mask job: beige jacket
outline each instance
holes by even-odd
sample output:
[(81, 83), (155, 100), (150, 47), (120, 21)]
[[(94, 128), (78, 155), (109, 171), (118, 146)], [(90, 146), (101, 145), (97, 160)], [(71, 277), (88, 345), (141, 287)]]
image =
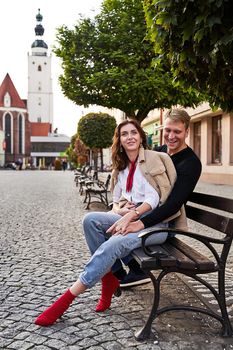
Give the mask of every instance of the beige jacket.
[[(145, 150), (142, 148), (140, 148), (138, 161), (139, 163), (139, 167), (143, 175), (154, 189), (158, 192), (160, 199), (159, 205), (163, 204), (167, 199), (176, 180), (176, 171), (173, 163), (171, 159), (168, 154), (162, 152), (158, 152), (149, 150)], [(187, 221), (184, 206), (182, 206), (181, 210), (174, 215), (163, 221), (166, 222), (170, 221), (174, 219), (173, 227), (187, 230)], [(119, 171), (115, 169), (112, 171), (111, 182), (111, 192), (114, 188), (118, 177)], [(122, 197), (122, 203), (125, 203), (125, 199)]]

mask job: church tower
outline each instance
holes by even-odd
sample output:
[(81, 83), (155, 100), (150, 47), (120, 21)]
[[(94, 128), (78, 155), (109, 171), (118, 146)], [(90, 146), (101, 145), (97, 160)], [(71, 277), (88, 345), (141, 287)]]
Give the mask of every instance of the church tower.
[(43, 18), (39, 9), (36, 17), (37, 23), (35, 29), (35, 33), (36, 37), (31, 46), (31, 54), (28, 54), (28, 96), (27, 105), (29, 116), (29, 120), (31, 123), (31, 136), (48, 136), (48, 133), (52, 132), (53, 124), (53, 94), (52, 89), (51, 66), (51, 55), (48, 56), (48, 47), (42, 38), (44, 33), (44, 29), (41, 23)]

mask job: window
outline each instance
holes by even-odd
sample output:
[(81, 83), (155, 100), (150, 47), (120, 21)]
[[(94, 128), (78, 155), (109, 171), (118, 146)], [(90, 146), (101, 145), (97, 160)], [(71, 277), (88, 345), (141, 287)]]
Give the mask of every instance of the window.
[(18, 134), (19, 138), (19, 154), (22, 154), (23, 153), (23, 149), (22, 145), (23, 141), (23, 126), (22, 115), (19, 115), (19, 136)]
[(8, 113), (5, 117), (5, 139), (6, 145), (5, 152), (7, 153), (11, 153), (11, 117)]
[(230, 118), (230, 130), (229, 137), (230, 153), (230, 165), (233, 165), (233, 137), (230, 135), (233, 135), (233, 115), (231, 115)]
[(38, 117), (37, 120), (38, 123), (41, 123), (41, 117)]
[(11, 105), (11, 98), (9, 93), (7, 91), (4, 97), (4, 107), (10, 107)]
[(41, 65), (38, 66), (38, 71), (42, 71)]
[(221, 163), (222, 159), (222, 118), (221, 116), (217, 116), (212, 118), (212, 163), (218, 164)]
[(194, 146), (193, 144), (194, 151), (199, 158), (200, 158), (201, 154), (201, 122), (195, 122), (193, 125), (193, 134)]

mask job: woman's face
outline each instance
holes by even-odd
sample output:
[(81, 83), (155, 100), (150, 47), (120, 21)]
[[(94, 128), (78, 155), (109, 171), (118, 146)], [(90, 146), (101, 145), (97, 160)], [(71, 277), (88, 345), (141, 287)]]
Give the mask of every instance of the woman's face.
[(139, 149), (141, 141), (142, 141), (141, 137), (137, 129), (133, 124), (130, 123), (126, 125), (121, 127), (120, 132), (120, 142), (121, 146), (125, 149), (126, 152), (135, 151)]

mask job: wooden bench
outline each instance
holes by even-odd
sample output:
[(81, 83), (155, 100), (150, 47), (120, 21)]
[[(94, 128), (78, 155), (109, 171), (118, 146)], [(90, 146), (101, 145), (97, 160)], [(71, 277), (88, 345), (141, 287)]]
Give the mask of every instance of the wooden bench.
[(87, 205), (85, 209), (89, 209), (89, 207), (93, 199), (97, 199), (101, 202), (108, 208), (109, 205), (108, 200), (108, 193), (110, 182), (111, 177), (110, 173), (107, 177), (107, 178), (105, 183), (99, 180), (95, 181), (86, 182), (86, 186), (83, 186), (83, 191), (85, 192), (85, 196), (84, 203), (88, 202), (87, 203)]
[(80, 178), (82, 178), (86, 176), (86, 170), (87, 168), (88, 170), (89, 166), (88, 167), (84, 165), (85, 166), (83, 166), (80, 168), (75, 169), (74, 174), (74, 180), (76, 184), (77, 187), (79, 183), (80, 182), (78, 182)]
[[(156, 232), (164, 232), (164, 229), (153, 230), (149, 229), (145, 232), (141, 234), (142, 242), (142, 247), (133, 251), (133, 256), (141, 266), (142, 270), (149, 274), (153, 284), (154, 290), (154, 295), (153, 304), (148, 318), (143, 328), (136, 332), (135, 336), (137, 340), (144, 340), (150, 336), (152, 323), (159, 315), (169, 311), (189, 311), (202, 313), (210, 316), (221, 322), (222, 327), (221, 336), (233, 336), (233, 330), (226, 307), (225, 286), (225, 270), (228, 254), (232, 243), (233, 235), (233, 218), (231, 214), (233, 211), (233, 200), (206, 194), (194, 192), (186, 206), (186, 214), (188, 218), (217, 231), (211, 231), (211, 234), (199, 233), (176, 230), (170, 228), (167, 230), (170, 236), (163, 245), (146, 246), (146, 242), (149, 236)], [(162, 280), (167, 274), (172, 272), (179, 273), (190, 277), (199, 282), (207, 288), (212, 293), (218, 304), (220, 312), (214, 311), (206, 306), (202, 306), (198, 307), (190, 305), (173, 305), (159, 308), (160, 296), (160, 285)], [(185, 236), (197, 240), (207, 248), (210, 254), (206, 257), (188, 244), (179, 239), (179, 237)], [(206, 280), (203, 275), (213, 273), (217, 275), (218, 287), (213, 286)], [(160, 270), (156, 275), (151, 272), (155, 270)], [(222, 210), (221, 212), (214, 210), (216, 209)]]
[(83, 186), (85, 185), (85, 181), (90, 180), (92, 179), (91, 170), (92, 172), (92, 167), (90, 166), (86, 166), (83, 172), (78, 176), (76, 176), (76, 184), (77, 188), (79, 185), (79, 192), (82, 196), (83, 192)]

